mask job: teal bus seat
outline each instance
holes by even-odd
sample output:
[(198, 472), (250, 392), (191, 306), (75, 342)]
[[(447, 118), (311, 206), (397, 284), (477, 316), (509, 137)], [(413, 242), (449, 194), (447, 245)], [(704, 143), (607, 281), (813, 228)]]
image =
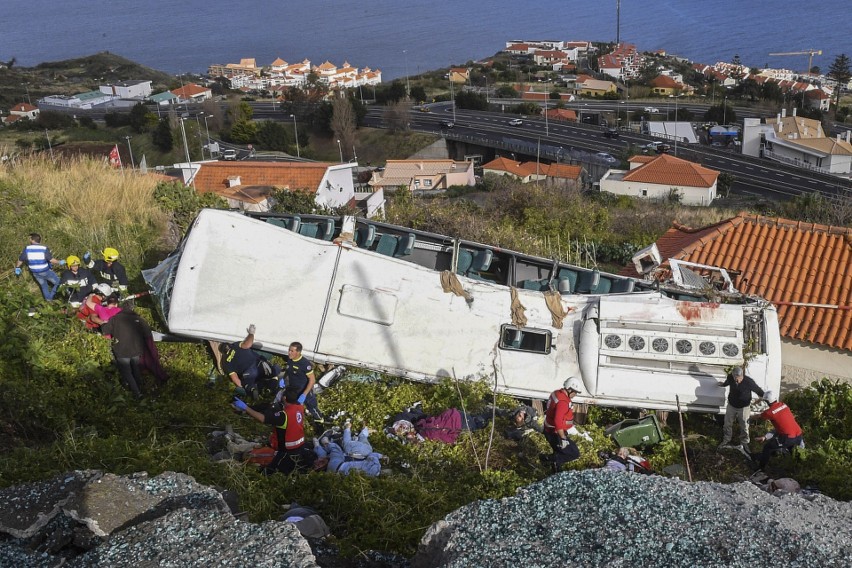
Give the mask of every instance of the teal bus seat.
[(356, 228), (355, 235), (355, 241), (358, 247), (369, 249), (375, 241), (376, 233), (376, 229), (374, 225), (371, 224)]
[[(570, 268), (560, 268), (557, 275), (558, 283), (558, 288), (561, 293), (571, 293), (576, 292), (579, 273), (577, 270)], [(567, 291), (565, 288), (566, 282), (568, 286)]]
[(288, 220), (287, 228), (294, 232), (298, 232), (301, 224), (301, 216), (296, 215), (291, 218), (293, 219)]
[(375, 251), (386, 256), (398, 257), (410, 255), (412, 253), (416, 237), (412, 232), (404, 236), (396, 236), (388, 234), (382, 234)]
[(307, 222), (299, 224), (298, 231), (301, 235), (324, 240), (331, 240), (334, 228), (334, 221), (327, 219), (315, 223)]
[(493, 259), (493, 251), (489, 249), (485, 249), (477, 252), (467, 249), (460, 248), (458, 255), (456, 273), (472, 278), (482, 280), (483, 278), (480, 273), (488, 270)]
[(286, 219), (278, 218), (267, 218), (266, 222), (273, 225), (283, 228), (288, 228), (287, 220)]
[(596, 287), (595, 293), (600, 294), (606, 294), (610, 293), (614, 283), (614, 279), (605, 275), (601, 275), (597, 288)]
[(635, 285), (635, 280), (627, 278), (619, 279), (614, 281), (610, 289), (610, 293), (616, 293), (633, 292)]
[(543, 279), (539, 280), (525, 280), (518, 283), (520, 287), (527, 290), (542, 291), (546, 291), (550, 290), (550, 283), (549, 279)]
[(584, 270), (579, 273), (576, 286), (574, 289), (574, 293), (586, 294), (595, 293), (600, 280), (600, 274), (597, 270), (591, 271)]

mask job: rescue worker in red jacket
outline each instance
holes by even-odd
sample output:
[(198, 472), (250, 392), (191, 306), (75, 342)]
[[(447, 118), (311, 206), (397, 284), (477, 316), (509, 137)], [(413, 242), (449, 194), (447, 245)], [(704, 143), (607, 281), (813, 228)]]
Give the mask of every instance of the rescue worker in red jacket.
[(542, 453), (542, 461), (551, 463), (554, 472), (558, 472), (564, 463), (578, 459), (580, 455), (579, 449), (570, 436), (579, 434), (573, 423), (573, 407), (572, 398), (581, 392), (582, 386), (581, 379), (574, 377), (570, 377), (563, 383), (563, 388), (553, 392), (548, 401), (544, 424), (544, 435), (553, 451), (551, 456)]
[(789, 450), (803, 443), (802, 431), (791, 411), (785, 403), (779, 401), (774, 391), (769, 390), (764, 393), (764, 399), (769, 405), (768, 409), (760, 414), (759, 418), (768, 420), (772, 423), (774, 430), (761, 437), (757, 437), (756, 440), (764, 443), (761, 454), (755, 460), (761, 469), (766, 465), (773, 454), (783, 449)]
[(283, 407), (275, 403), (262, 411), (250, 407), (236, 396), (233, 405), (237, 410), (243, 411), (259, 422), (275, 427), (277, 446), (277, 451), (271, 463), (262, 472), (268, 475), (277, 472), (288, 474), (297, 469), (301, 472), (309, 471), (313, 464), (315, 456), (312, 450), (305, 445), (304, 417), (306, 408), (298, 402), (301, 391), (289, 387), (285, 390)]

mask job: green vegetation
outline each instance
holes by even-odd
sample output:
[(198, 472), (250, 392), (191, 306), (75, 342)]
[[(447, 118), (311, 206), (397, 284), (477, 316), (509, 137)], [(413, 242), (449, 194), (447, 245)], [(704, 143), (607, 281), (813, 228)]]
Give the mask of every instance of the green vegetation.
[[(269, 430), (230, 409), (231, 392), (226, 380), (205, 389), (212, 362), (205, 348), (195, 344), (161, 344), (161, 358), (171, 380), (136, 403), (120, 385), (111, 364), (107, 340), (88, 331), (58, 303), (45, 305), (30, 277), (16, 278), (10, 269), (0, 273), (0, 325), (5, 339), (0, 346), (0, 487), (36, 480), (72, 469), (97, 468), (121, 474), (144, 470), (153, 475), (168, 470), (183, 471), (205, 484), (236, 490), (252, 521), (278, 518), (284, 505), (295, 500), (318, 509), (329, 524), (343, 553), (353, 556), (368, 548), (412, 554), (426, 527), (454, 509), (478, 499), (505, 497), (548, 474), (537, 458), (547, 447), (543, 437), (534, 434), (518, 445), (500, 436), (508, 422), (498, 417), (494, 436), (488, 428), (462, 437), (454, 447), (431, 443), (407, 447), (378, 434), (373, 439), (377, 450), (389, 456), (394, 474), (373, 479), (320, 474), (263, 477), (250, 465), (210, 462), (207, 448), (208, 434), (229, 424), (247, 438), (266, 439)], [(119, 250), (131, 276), (131, 291), (143, 290), (138, 270), (153, 265), (171, 250), (199, 207), (216, 204), (179, 185), (160, 185), (146, 177), (111, 169), (100, 161), (74, 160), (56, 163), (39, 158), (20, 158), (0, 168), (0, 249), (11, 267), (30, 231), (39, 231), (58, 257), (111, 246)], [(417, 201), (401, 194), (388, 205), (389, 220), (535, 253), (591, 259), (591, 252), (578, 245), (595, 243), (597, 255), (604, 243), (647, 242), (674, 218), (698, 225), (730, 213), (706, 208), (699, 213), (673, 205), (646, 206), (629, 200), (602, 201), (527, 186), (494, 187), (482, 206), (465, 199)], [(852, 498), (847, 476), (852, 454), (849, 410), (852, 406), (852, 389), (824, 382), (788, 398), (804, 429), (808, 446), (798, 457), (778, 459), (772, 465), (840, 499)], [(479, 383), (423, 385), (351, 370), (360, 380), (345, 380), (320, 395), (320, 406), (330, 415), (343, 410), (357, 422), (379, 430), (388, 416), (421, 399), (425, 411), (434, 413), (452, 406), (479, 413), (490, 403), (508, 409), (514, 403), (504, 396), (494, 397), (486, 378)], [(751, 472), (741, 455), (716, 453), (721, 427), (708, 415), (687, 415), (685, 421), (694, 479), (728, 482), (743, 479)], [(579, 469), (598, 466), (597, 450), (614, 449), (602, 429), (626, 416), (616, 410), (591, 408), (588, 419), (593, 442), (579, 441), (583, 456), (569, 468)], [(647, 454), (656, 469), (683, 461), (677, 430), (669, 430), (670, 439)], [(150, 303), (142, 300), (137, 310), (160, 328)], [(309, 206), (295, 197), (286, 203), (291, 210)], [(27, 317), (29, 306), (38, 306), (36, 317)]]

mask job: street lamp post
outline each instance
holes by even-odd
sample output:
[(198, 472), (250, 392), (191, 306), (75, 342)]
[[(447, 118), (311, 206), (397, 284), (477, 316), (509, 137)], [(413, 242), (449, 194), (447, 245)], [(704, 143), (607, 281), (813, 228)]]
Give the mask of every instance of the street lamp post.
[(452, 79), (452, 73), (450, 73), (451, 98), (452, 104), (453, 118), (453, 122), (457, 121), (456, 120), (456, 107), (454, 97), (454, 83)]
[(549, 87), (549, 77), (546, 83), (544, 105), (544, 109), (546, 132), (546, 136), (549, 137), (549, 125), (548, 112), (547, 114), (548, 109)]
[(207, 141), (207, 145), (208, 153), (212, 160), (212, 153), (210, 141), (209, 129), (207, 120), (208, 116), (206, 113), (201, 113), (205, 123), (205, 129)]
[(294, 135), (296, 144), (297, 154), (297, 158), (300, 158), (300, 150), (298, 138), (297, 124), (295, 115), (293, 114), (290, 115), (293, 120), (294, 126)]
[(204, 146), (201, 142), (201, 135), (200, 128), (199, 113), (195, 113), (195, 118), (197, 126), (197, 136), (196, 136), (199, 141), (200, 148), (201, 154), (201, 159), (203, 162), (204, 158)]
[(402, 50), (405, 57), (406, 84), (406, 94), (407, 98), (410, 98), (410, 81), (408, 67), (408, 63), (407, 50)]
[(132, 137), (128, 135), (129, 136), (125, 136), (127, 143), (130, 155), (131, 161), (131, 165), (132, 169), (135, 169), (135, 163), (132, 150), (132, 146), (130, 141)]
[(727, 100), (727, 94), (724, 98), (723, 115), (723, 125), (726, 125), (726, 120)]
[(180, 124), (181, 130), (186, 159), (188, 164), (191, 164), (191, 160), (188, 147), (184, 123), (186, 119), (181, 117)]
[(343, 163), (343, 159), (342, 148), (340, 139), (337, 139), (337, 143), (339, 148), (340, 158), (340, 163)]

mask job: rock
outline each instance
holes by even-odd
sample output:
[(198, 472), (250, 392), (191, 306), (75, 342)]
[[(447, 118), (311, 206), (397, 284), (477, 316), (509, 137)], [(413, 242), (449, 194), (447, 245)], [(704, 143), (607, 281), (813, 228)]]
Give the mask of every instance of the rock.
[(99, 471), (76, 471), (71, 473), (60, 475), (48, 481), (28, 484), (22, 486), (6, 488), (0, 491), (0, 531), (14, 537), (23, 539), (31, 537), (52, 521), (66, 503), (71, 498), (91, 481), (96, 480), (102, 475)]
[(416, 568), (529, 565), (531, 559), (539, 567), (658, 566), (764, 566), (769, 558), (773, 565), (816, 567), (847, 565), (852, 552), (852, 530), (847, 519), (852, 518), (852, 505), (817, 495), (810, 499), (797, 495), (772, 496), (750, 483), (727, 485), (701, 482), (689, 483), (675, 479), (601, 470), (561, 473), (524, 488), (511, 498), (481, 501), (460, 508), (432, 526), (424, 536), (411, 565)]
[[(0, 490), (0, 531), (10, 536), (0, 542), (0, 566), (71, 566), (76, 567), (151, 566), (206, 566), (210, 565), (312, 567), (317, 565), (309, 544), (292, 523), (272, 521), (258, 525), (237, 519), (220, 493), (214, 489), (197, 483), (193, 478), (184, 474), (169, 472), (150, 478), (145, 472), (127, 476), (119, 476), (93, 471), (78, 471), (43, 482)], [(232, 505), (236, 506), (235, 496), (231, 496)]]

